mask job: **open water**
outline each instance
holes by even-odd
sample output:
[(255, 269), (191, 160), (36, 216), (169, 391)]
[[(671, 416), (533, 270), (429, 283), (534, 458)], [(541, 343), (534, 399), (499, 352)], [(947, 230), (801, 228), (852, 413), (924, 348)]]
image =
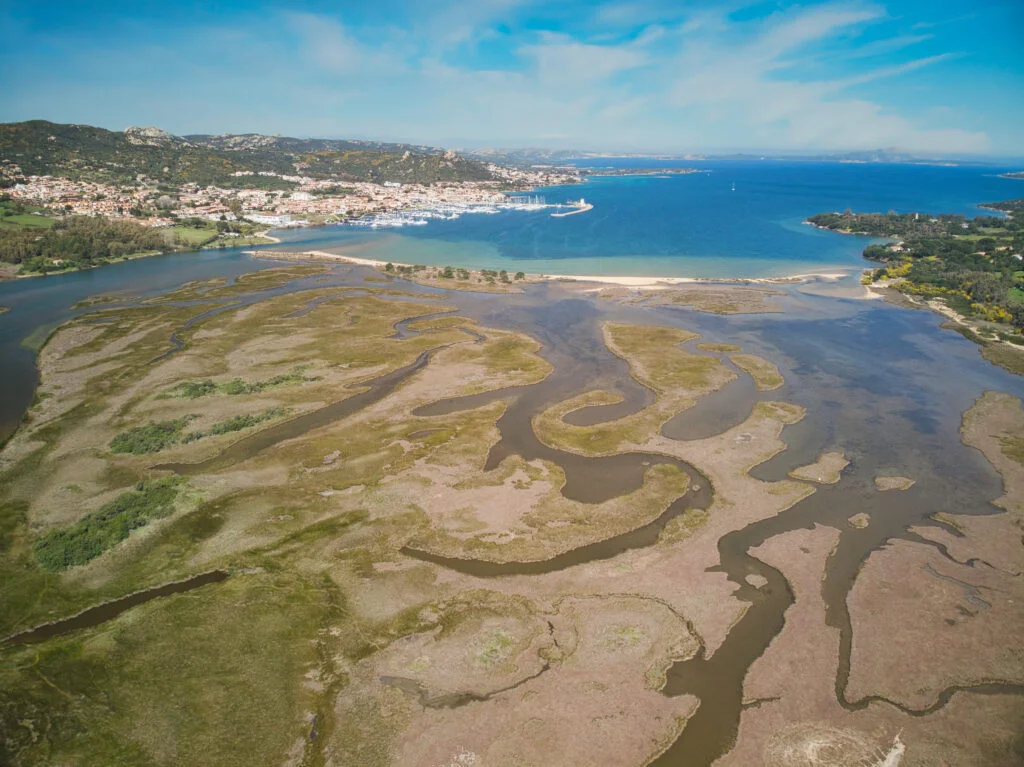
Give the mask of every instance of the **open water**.
[(898, 164), (858, 164), (764, 161), (673, 162), (653, 160), (612, 160), (604, 158), (591, 164), (660, 167), (695, 167), (707, 172), (683, 175), (593, 177), (583, 184), (538, 190), (550, 204), (585, 198), (595, 209), (563, 218), (551, 218), (551, 210), (465, 215), (456, 220), (431, 220), (426, 225), (384, 230), (369, 230), (345, 225), (283, 232), (284, 247), (298, 249), (328, 249), (388, 261), (523, 271), (528, 273), (758, 278), (864, 266), (861, 252), (870, 239), (825, 232), (801, 223), (812, 214), (849, 208), (861, 212), (914, 211), (974, 215), (999, 215), (979, 209), (976, 204), (1024, 196), (1024, 181), (998, 177), (1006, 168), (971, 166), (954, 167)]

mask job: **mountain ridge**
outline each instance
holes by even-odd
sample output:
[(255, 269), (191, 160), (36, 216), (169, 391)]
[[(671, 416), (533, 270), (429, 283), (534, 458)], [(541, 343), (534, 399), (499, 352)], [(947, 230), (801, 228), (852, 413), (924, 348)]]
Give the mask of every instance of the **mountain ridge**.
[(494, 175), (486, 163), (467, 158), (449, 150), (415, 145), (328, 139), (306, 139), (258, 134), (234, 134), (177, 136), (159, 128), (130, 126), (123, 131), (112, 131), (94, 126), (35, 120), (0, 124), (0, 166), (6, 166), (6, 176), (14, 175), (13, 165), (24, 175), (52, 175), (84, 180), (127, 182), (143, 178), (171, 184), (238, 185), (240, 176), (260, 174), (377, 182), (421, 183), (494, 180)]

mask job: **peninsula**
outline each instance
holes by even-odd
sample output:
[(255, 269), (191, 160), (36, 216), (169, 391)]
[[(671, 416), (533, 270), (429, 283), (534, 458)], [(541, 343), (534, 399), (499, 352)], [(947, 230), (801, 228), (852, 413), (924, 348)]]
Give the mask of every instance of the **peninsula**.
[(980, 206), (1008, 214), (1002, 217), (986, 216), (967, 218), (961, 215), (916, 213), (824, 213), (810, 217), (806, 223), (840, 233), (866, 235), (890, 239), (888, 244), (869, 244), (863, 251), (864, 258), (885, 264), (864, 276), (865, 285), (898, 293), (909, 301), (945, 314), (964, 335), (980, 344), (986, 358), (1014, 372), (1024, 373), (1024, 310), (1024, 223), (1015, 215), (1024, 210), (1024, 199), (1014, 199)]

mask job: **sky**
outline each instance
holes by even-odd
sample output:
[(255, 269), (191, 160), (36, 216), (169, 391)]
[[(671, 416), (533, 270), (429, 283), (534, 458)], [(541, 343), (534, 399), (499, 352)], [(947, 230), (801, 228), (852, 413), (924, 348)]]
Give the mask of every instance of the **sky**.
[(799, 152), (892, 149), (923, 155), (1024, 157), (1024, 0), (904, 0), (805, 2), (710, 2), (527, 0), (375, 0), (371, 2), (261, 2), (0, 0), (0, 122), (41, 119), (121, 129), (129, 125), (155, 125), (176, 134), (231, 132), (376, 139), (458, 147), (539, 147), (631, 152)]

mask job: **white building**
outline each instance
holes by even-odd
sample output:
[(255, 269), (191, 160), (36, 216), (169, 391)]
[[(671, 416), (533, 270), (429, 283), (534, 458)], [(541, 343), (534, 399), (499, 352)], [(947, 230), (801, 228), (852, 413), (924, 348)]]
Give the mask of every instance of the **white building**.
[(292, 222), (292, 216), (288, 214), (275, 214), (256, 212), (246, 212), (244, 217), (253, 222), (277, 227), (290, 225)]

